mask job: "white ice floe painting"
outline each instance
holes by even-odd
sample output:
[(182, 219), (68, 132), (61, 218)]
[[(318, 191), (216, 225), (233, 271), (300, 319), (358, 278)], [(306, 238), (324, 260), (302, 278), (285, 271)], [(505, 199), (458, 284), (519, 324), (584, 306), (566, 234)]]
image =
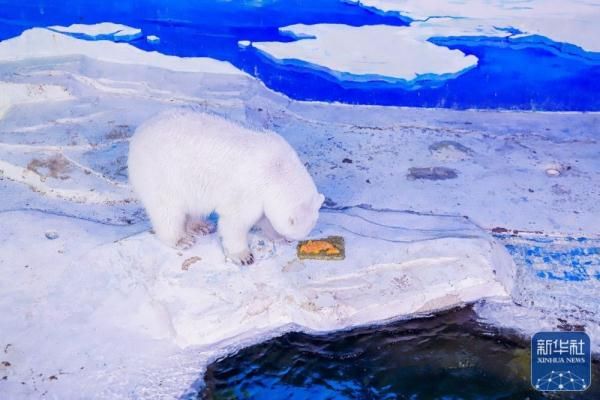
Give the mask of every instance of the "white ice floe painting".
[(570, 43), (591, 52), (600, 52), (600, 44), (596, 39), (600, 34), (600, 28), (597, 23), (600, 12), (600, 4), (594, 1), (580, 0), (565, 1), (551, 0), (491, 0), (471, 0), (445, 1), (427, 0), (423, 1), (407, 0), (347, 0), (347, 1), (385, 12), (397, 12), (414, 20), (428, 22), (440, 18), (450, 18), (454, 20), (454, 25), (458, 31), (457, 36), (473, 36), (473, 30), (461, 26), (466, 21), (475, 22), (486, 28), (511, 28), (519, 31), (519, 35), (523, 37), (537, 35), (543, 36), (560, 43)]

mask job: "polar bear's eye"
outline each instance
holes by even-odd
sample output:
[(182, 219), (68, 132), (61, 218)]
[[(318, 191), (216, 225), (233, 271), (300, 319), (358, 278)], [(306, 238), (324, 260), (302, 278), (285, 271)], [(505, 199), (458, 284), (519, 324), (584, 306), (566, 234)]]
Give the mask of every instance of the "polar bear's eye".
[(289, 224), (293, 226), (295, 223), (295, 222), (294, 218), (290, 217), (289, 220)]

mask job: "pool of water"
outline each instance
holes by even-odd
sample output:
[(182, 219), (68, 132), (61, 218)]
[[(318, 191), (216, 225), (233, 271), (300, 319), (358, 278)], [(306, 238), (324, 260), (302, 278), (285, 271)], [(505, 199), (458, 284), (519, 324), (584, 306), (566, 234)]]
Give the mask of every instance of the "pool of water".
[[(278, 28), (293, 24), (335, 23), (356, 26), (380, 24), (402, 26), (412, 21), (395, 13), (377, 12), (338, 0), (324, 0), (214, 1), (152, 0), (148, 1), (74, 0), (67, 2), (48, 0), (28, 0), (18, 1), (0, 0), (0, 40), (18, 36), (24, 29), (60, 24), (114, 22), (142, 29), (145, 35), (160, 36), (160, 43), (148, 43), (143, 36), (130, 44), (145, 50), (186, 57), (205, 56), (229, 62), (264, 82), (269, 88), (299, 100), (338, 101), (346, 103), (459, 108), (493, 108), (539, 110), (600, 110), (600, 53), (589, 53), (575, 46), (556, 43), (546, 38), (497, 39), (481, 37), (433, 37), (430, 42), (479, 57), (478, 65), (452, 79), (420, 79), (417, 83), (377, 81), (359, 82), (342, 81), (308, 64), (276, 62), (252, 48), (240, 48), (237, 41), (289, 41), (294, 39), (279, 32)], [(397, 57), (412, 57), (409, 53)]]
[(553, 394), (537, 392), (530, 386), (530, 358), (529, 343), (507, 331), (478, 323), (475, 315), (469, 307), (439, 315), (376, 327), (364, 328), (321, 336), (293, 333), (244, 349), (209, 366), (205, 375), (206, 386), (200, 399), (476, 399), (600, 399), (600, 365), (596, 361), (592, 366), (592, 385), (586, 392)]

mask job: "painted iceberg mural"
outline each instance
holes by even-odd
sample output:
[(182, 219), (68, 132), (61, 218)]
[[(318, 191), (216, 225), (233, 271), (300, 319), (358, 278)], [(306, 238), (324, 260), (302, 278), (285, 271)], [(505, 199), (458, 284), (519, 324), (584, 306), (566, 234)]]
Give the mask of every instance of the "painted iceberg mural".
[[(597, 97), (600, 55), (596, 39), (598, 7), (594, 2), (573, 1), (567, 6), (557, 1), (528, 1), (516, 3), (508, 1), (419, 2), (403, 1), (341, 1), (327, 0), (320, 3), (278, 0), (265, 2), (172, 2), (134, 9), (133, 4), (85, 3), (90, 11), (83, 12), (84, 3), (66, 4), (39, 2), (18, 5), (6, 2), (4, 10), (20, 17), (0, 20), (0, 39), (11, 38), (32, 27), (44, 27), (83, 39), (105, 39), (128, 42), (142, 50), (186, 57), (209, 57), (227, 62), (263, 81), (268, 87), (297, 100), (337, 101), (347, 103), (430, 107), (581, 111), (591, 111), (600, 109)], [(81, 21), (92, 24), (94, 28), (82, 28)]]

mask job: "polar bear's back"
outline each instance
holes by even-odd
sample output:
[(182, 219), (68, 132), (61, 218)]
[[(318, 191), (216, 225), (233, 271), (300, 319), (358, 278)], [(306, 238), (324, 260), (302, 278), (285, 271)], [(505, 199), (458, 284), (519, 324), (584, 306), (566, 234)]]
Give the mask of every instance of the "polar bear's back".
[(158, 142), (168, 145), (172, 144), (185, 153), (186, 148), (194, 151), (195, 155), (199, 151), (209, 154), (213, 150), (221, 150), (226, 149), (230, 151), (258, 150), (265, 147), (266, 143), (278, 139), (277, 135), (267, 132), (256, 132), (225, 119), (211, 114), (176, 110), (171, 110), (159, 114), (142, 125), (137, 130), (132, 140), (132, 146), (138, 142)]
[(242, 188), (255, 186), (265, 180), (265, 171), (269, 171), (268, 164), (275, 159), (284, 159), (288, 162), (299, 162), (295, 151), (280, 137), (274, 133), (253, 131), (220, 117), (209, 114), (186, 111), (169, 111), (158, 115), (139, 127), (130, 142), (129, 163), (129, 180), (147, 208), (150, 202), (168, 204), (183, 200), (191, 203), (180, 205), (189, 208), (202, 196), (202, 203), (209, 208), (221, 198), (231, 196), (239, 196)]

